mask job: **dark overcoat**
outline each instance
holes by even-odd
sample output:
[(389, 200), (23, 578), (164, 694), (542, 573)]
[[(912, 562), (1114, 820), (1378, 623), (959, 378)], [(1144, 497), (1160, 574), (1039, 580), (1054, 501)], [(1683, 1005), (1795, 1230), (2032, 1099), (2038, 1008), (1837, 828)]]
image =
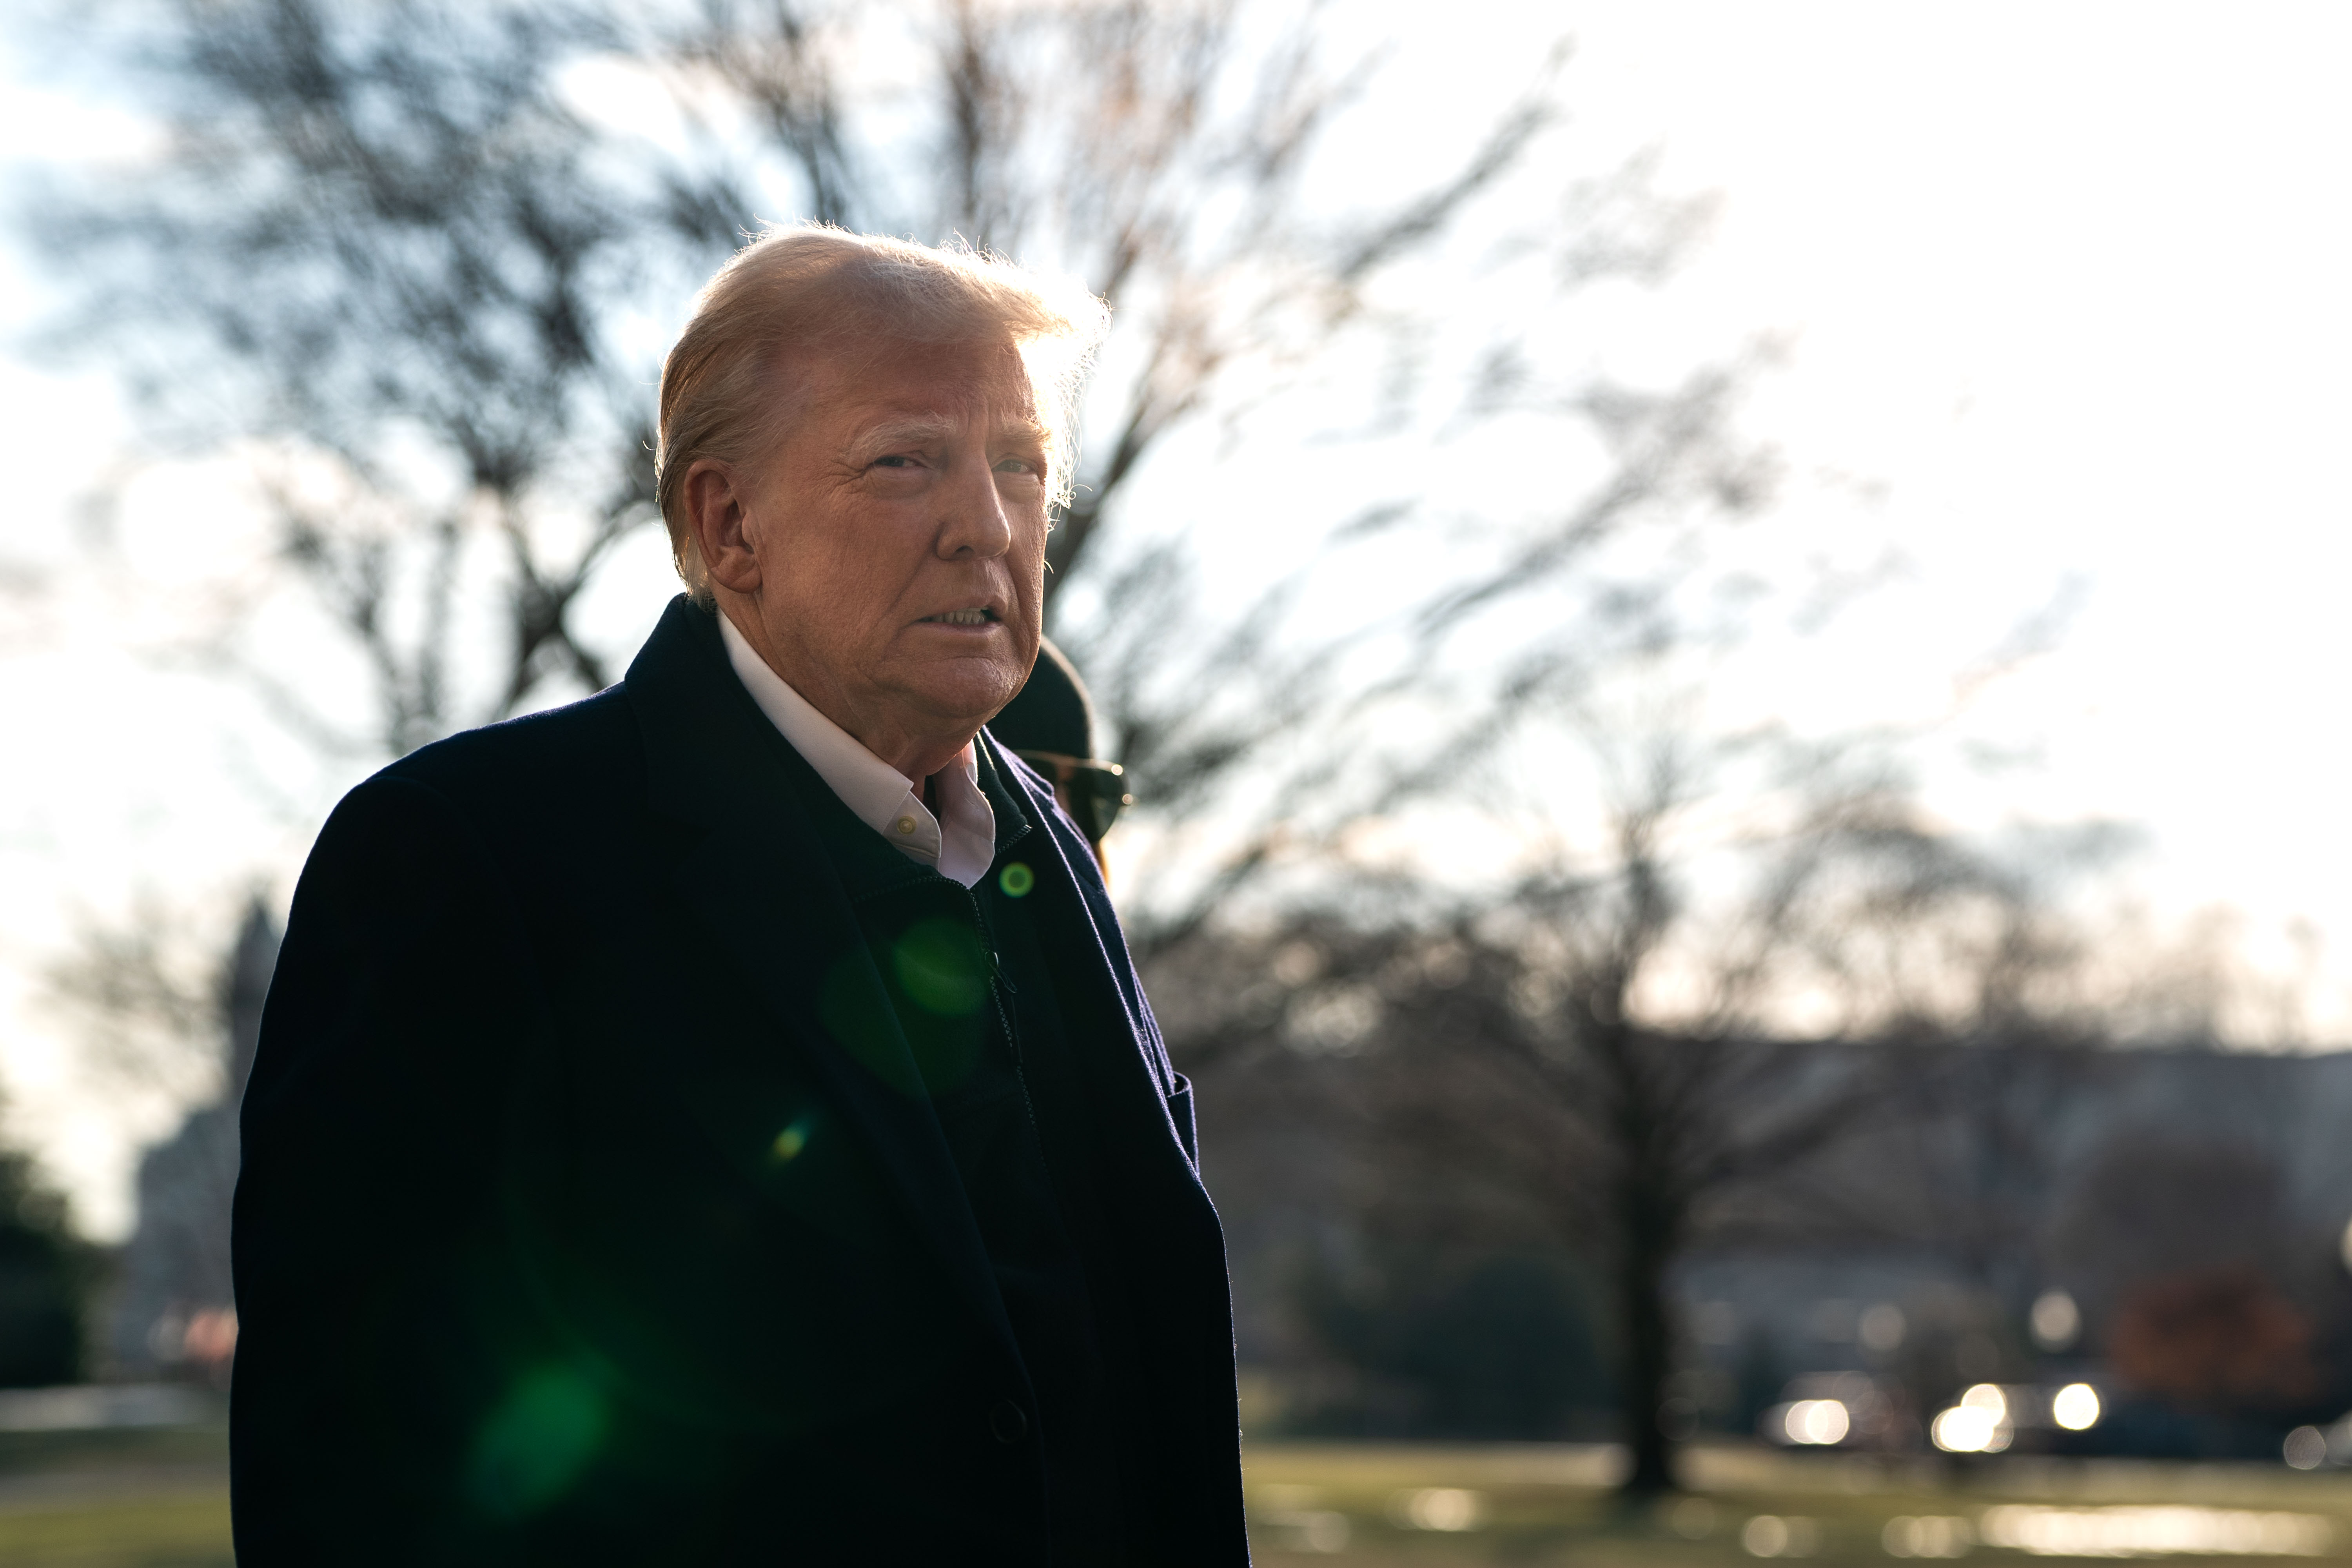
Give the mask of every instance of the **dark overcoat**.
[[(1039, 1563), (1098, 1561), (1086, 1542), (1047, 1542), (1045, 1461), (1020, 1417), (1033, 1394), (956, 1165), (805, 803), (811, 773), (733, 677), (709, 615), (676, 600), (620, 685), (576, 705), (460, 735), (398, 762), (351, 792), (327, 822), (299, 882), (245, 1103), (234, 1256), (241, 1328), (232, 1411), (236, 1543), (245, 1568), (366, 1564)], [(1037, 931), (1065, 959), (1068, 1104), (1081, 1108), (1080, 1177), (1101, 1220), (1083, 1251), (1087, 1289), (1126, 1354), (1111, 1415), (1124, 1562), (1191, 1567), (1244, 1563), (1230, 1311), (1219, 1223), (1198, 1178), (1190, 1088), (1171, 1068), (1092, 857), (1042, 781), (982, 739), (983, 783), (1032, 823)]]

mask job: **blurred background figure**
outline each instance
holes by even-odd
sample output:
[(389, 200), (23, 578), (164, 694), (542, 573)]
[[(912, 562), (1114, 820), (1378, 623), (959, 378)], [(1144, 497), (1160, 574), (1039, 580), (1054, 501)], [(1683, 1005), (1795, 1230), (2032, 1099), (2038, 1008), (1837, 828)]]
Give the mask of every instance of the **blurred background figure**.
[(1057, 802), (1089, 841), (1108, 875), (1104, 839), (1122, 811), (1132, 803), (1120, 765), (1096, 755), (1097, 720), (1092, 700), (1076, 667), (1048, 637), (1043, 640), (1029, 682), (987, 727), (995, 738), (1053, 783)]

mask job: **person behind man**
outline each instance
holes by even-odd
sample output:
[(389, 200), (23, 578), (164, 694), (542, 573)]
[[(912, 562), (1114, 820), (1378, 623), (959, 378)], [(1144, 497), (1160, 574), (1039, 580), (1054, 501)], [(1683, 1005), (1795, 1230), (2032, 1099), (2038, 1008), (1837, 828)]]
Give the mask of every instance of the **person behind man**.
[(685, 584), (618, 686), (575, 705), (455, 737), (392, 764), (343, 799), (301, 876), (245, 1104), (234, 1254), (242, 1331), (232, 1404), (233, 1515), (241, 1564), (1244, 1563), (1230, 1306), (1219, 1222), (1199, 1180), (1190, 1087), (1171, 1069), (1087, 841), (1054, 805), (1053, 786), (982, 729), (1023, 685), (1037, 651), (1048, 510), (1068, 489), (1072, 396), (1103, 310), (995, 259), (809, 226), (770, 234), (740, 251), (707, 288), (662, 374), (657, 493)]
[(1123, 767), (1097, 757), (1098, 728), (1090, 694), (1072, 661), (1051, 639), (1041, 637), (1038, 654), (1027, 683), (988, 723), (989, 735), (1053, 784), (1055, 801), (1092, 846), (1098, 864), (1104, 862), (1103, 840), (1131, 797), (1126, 791)]

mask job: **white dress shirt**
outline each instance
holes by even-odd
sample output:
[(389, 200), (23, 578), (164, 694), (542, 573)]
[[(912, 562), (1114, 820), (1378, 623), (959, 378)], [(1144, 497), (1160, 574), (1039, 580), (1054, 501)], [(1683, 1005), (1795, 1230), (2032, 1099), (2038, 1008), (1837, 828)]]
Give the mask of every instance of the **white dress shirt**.
[(722, 612), (718, 618), (731, 666), (755, 703), (854, 815), (903, 852), (969, 889), (982, 880), (993, 860), (995, 824), (992, 809), (978, 785), (975, 747), (971, 742), (932, 779), (944, 822), (931, 814), (914, 782), (883, 761), (819, 711), (771, 668)]

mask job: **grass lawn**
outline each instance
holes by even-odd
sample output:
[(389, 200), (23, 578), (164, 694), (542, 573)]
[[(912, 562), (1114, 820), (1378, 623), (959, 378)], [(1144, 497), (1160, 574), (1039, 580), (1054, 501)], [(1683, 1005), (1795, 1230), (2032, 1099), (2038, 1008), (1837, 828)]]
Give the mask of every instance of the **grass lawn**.
[(0, 1565), (16, 1568), (229, 1568), (230, 1563), (226, 1421), (199, 1427), (71, 1433), (0, 1433)]
[(0, 1563), (15, 1568), (228, 1568), (234, 1560), (230, 1548), (228, 1500), (225, 1484), (203, 1490), (124, 1495), (45, 1503), (0, 1502)]
[(1247, 1474), (1255, 1555), (1261, 1563), (1398, 1565), (1572, 1563), (1583, 1568), (1698, 1568), (1791, 1557), (1826, 1565), (1966, 1557), (1983, 1562), (2137, 1557), (2188, 1564), (2352, 1562), (2352, 1476), (2297, 1474), (2284, 1468), (2002, 1459), (1959, 1468), (1927, 1460), (1877, 1461), (1847, 1455), (1785, 1455), (1748, 1448), (1700, 1449), (1685, 1459), (1691, 1492), (1653, 1508), (1627, 1510), (1607, 1489), (1611, 1458), (1600, 1450), (1525, 1447), (1434, 1448), (1357, 1445), (1251, 1444)]
[[(2352, 1474), (2297, 1474), (2280, 1467), (2053, 1462), (2010, 1456), (1965, 1467), (1727, 1447), (1695, 1451), (1686, 1463), (1692, 1491), (1654, 1509), (1625, 1510), (1609, 1491), (1610, 1455), (1599, 1449), (1548, 1447), (1430, 1447), (1251, 1443), (1246, 1476), (1256, 1557), (1270, 1568), (1314, 1563), (1433, 1568), (1475, 1564), (1576, 1564), (1582, 1568), (1703, 1568), (1790, 1557), (1828, 1566), (1965, 1556), (1981, 1563), (2133, 1556), (2184, 1564), (2352, 1563)], [(225, 1430), (212, 1427), (165, 1432), (0, 1436), (0, 1565), (14, 1568), (229, 1568)]]

